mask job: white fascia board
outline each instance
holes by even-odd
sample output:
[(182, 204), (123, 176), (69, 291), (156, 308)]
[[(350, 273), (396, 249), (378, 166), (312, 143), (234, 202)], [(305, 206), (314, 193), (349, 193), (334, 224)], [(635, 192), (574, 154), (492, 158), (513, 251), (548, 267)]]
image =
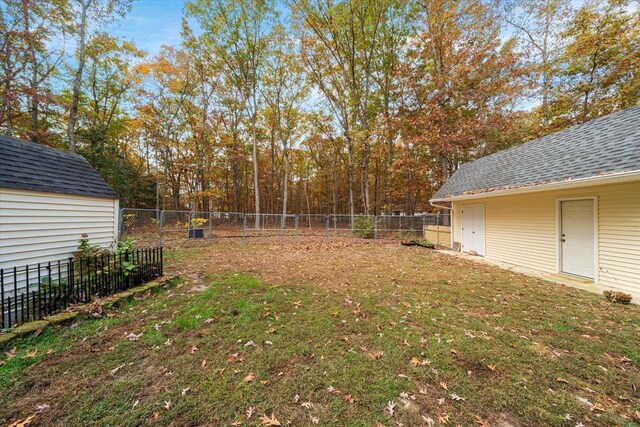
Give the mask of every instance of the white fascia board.
[(445, 198), (431, 199), (430, 203), (458, 201), (517, 194), (556, 190), (577, 188), (590, 186), (629, 182), (640, 180), (640, 170), (635, 170), (616, 173), (568, 180), (548, 183), (528, 185), (524, 185), (518, 188), (481, 192), (450, 197)]

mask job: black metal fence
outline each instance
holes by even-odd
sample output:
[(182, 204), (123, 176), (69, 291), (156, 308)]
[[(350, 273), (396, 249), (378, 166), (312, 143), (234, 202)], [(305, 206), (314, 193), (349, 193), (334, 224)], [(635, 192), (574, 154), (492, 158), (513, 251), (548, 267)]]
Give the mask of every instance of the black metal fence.
[(93, 297), (105, 296), (137, 286), (163, 274), (163, 247), (155, 247), (116, 252), (108, 252), (86, 257), (20, 266), (7, 269), (0, 269), (0, 292), (1, 308), (0, 328), (4, 329), (29, 321), (38, 320), (61, 311), (74, 304), (90, 302)]

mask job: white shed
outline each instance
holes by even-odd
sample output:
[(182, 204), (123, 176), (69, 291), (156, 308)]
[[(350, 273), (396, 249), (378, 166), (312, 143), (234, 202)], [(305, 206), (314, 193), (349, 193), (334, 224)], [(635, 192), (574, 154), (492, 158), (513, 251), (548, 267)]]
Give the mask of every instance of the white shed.
[(43, 263), (67, 258), (75, 253), (82, 233), (88, 234), (91, 243), (107, 247), (114, 246), (117, 240), (119, 203), (117, 194), (85, 159), (77, 154), (0, 135), (0, 267), (5, 269), (26, 264)]

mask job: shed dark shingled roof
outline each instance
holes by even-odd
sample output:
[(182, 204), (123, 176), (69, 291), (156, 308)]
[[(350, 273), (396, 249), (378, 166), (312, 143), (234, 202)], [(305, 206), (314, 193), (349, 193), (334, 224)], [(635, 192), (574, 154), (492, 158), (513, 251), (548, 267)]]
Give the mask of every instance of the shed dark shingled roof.
[(28, 142), (5, 136), (0, 136), (0, 187), (37, 191), (79, 195), (113, 199), (118, 198), (117, 194), (82, 156), (71, 152), (56, 149), (32, 142)]
[(442, 200), (458, 196), (490, 192), (499, 190), (585, 178), (622, 172), (640, 170), (640, 106), (636, 106), (577, 125), (569, 128), (462, 165), (430, 200)]

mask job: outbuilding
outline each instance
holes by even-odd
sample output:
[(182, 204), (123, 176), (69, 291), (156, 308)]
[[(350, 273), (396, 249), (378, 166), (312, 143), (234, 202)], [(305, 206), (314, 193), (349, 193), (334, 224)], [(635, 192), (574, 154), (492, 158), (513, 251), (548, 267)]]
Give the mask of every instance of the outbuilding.
[(81, 155), (5, 136), (0, 136), (0, 268), (7, 269), (16, 266), (60, 260), (72, 256), (77, 250), (78, 242), (83, 232), (87, 234), (91, 243), (107, 247), (115, 246), (118, 231), (119, 203), (117, 194)]
[(451, 201), (452, 217), (452, 248), (504, 263), (520, 266), (548, 273), (563, 275), (591, 283), (590, 289), (597, 292), (609, 289), (630, 293), (636, 302), (640, 300), (640, 105), (595, 119), (462, 165), (430, 200), (436, 205)]

